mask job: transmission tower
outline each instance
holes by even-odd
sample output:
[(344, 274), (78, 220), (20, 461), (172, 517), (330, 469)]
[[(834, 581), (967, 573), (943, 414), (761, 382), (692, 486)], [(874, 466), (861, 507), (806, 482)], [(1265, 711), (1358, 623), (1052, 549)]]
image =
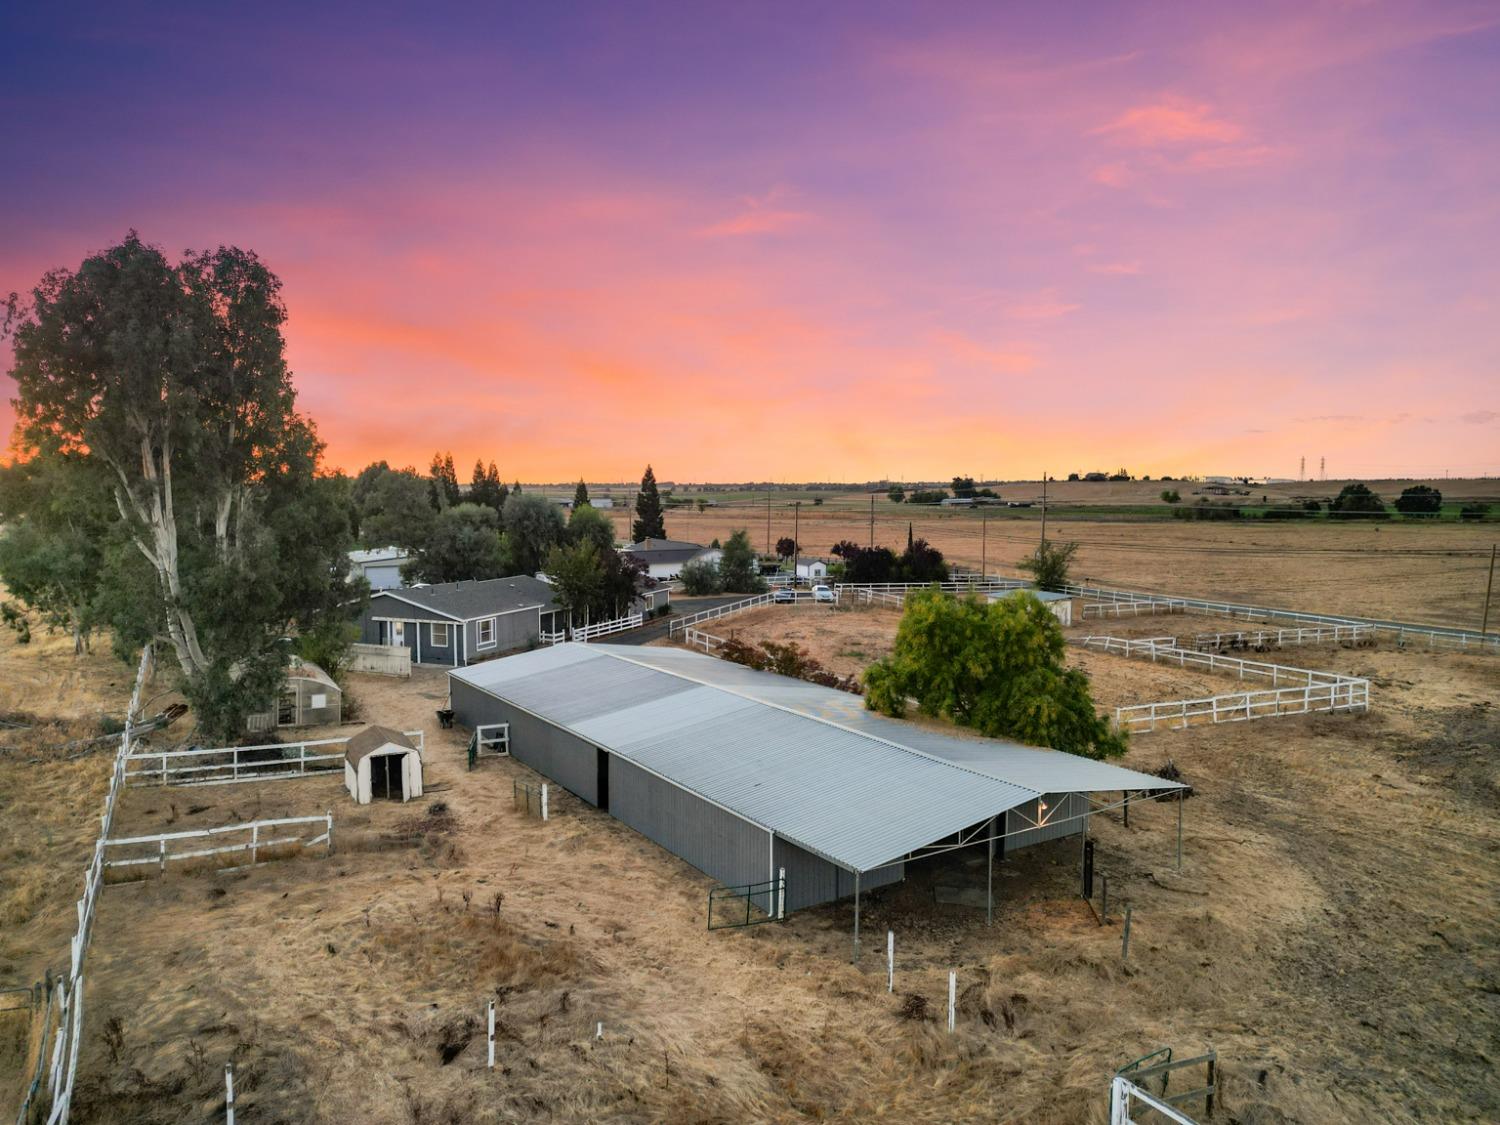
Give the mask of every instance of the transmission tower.
[(1326, 457), (1320, 455), (1320, 479), (1326, 482)]
[(1305, 481), (1305, 454), (1299, 459), (1299, 481)]

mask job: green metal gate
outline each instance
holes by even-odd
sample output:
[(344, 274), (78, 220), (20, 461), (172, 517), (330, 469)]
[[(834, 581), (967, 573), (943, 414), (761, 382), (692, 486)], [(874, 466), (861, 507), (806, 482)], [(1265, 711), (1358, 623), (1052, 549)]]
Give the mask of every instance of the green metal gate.
[(711, 888), (708, 897), (708, 929), (740, 928), (784, 919), (786, 880), (783, 869), (778, 879), (740, 886)]

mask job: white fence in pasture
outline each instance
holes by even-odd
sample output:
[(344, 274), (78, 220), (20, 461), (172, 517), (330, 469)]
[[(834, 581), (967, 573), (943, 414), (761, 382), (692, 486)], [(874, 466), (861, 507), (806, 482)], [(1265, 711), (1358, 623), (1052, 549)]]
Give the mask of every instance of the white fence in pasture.
[[(45, 1125), (66, 1125), (71, 1109), (83, 1022), (84, 968), (99, 894), (103, 884), (106, 842), (113, 823), (120, 793), (125, 789), (126, 761), (130, 753), (145, 686), (153, 667), (153, 650), (148, 644), (142, 652), (118, 750), (113, 763), (93, 855), (84, 873), (84, 894), (77, 902), (77, 926), (70, 944), (70, 960), (66, 977), (58, 982), (48, 1002), (49, 1031), (40, 1038), (34, 1071), (38, 1077), (24, 1097), (17, 1121), (25, 1122), (41, 1116), (39, 1107), (46, 1106)], [(41, 1068), (50, 1055), (44, 1089), (40, 1080)]]
[(1415, 642), (1434, 648), (1452, 648), (1467, 651), (1500, 653), (1500, 633), (1487, 633), (1454, 627), (1298, 611), (1188, 597), (1172, 597), (1152, 593), (1076, 584), (1064, 586), (1065, 592), (1094, 601), (1121, 604), (1160, 602), (1181, 604), (1185, 611), (1238, 619), (1287, 622), (1296, 625), (1332, 626), (1345, 625), (1366, 626), (1381, 635), (1389, 635), (1403, 645)]
[(1184, 612), (1185, 608), (1181, 602), (1165, 599), (1153, 599), (1140, 601), (1087, 603), (1082, 606), (1081, 615), (1083, 619), (1133, 617), (1145, 615), (1175, 614)]
[[(139, 751), (126, 757), (126, 781), (131, 784), (165, 784), (178, 786), (239, 783), (326, 775), (339, 772), (345, 746), (349, 740), (349, 736), (282, 744), (275, 743), (236, 747), (206, 748), (172, 751)], [(424, 731), (414, 730), (402, 732), (414, 741), (420, 753), (424, 748)]]
[(852, 597), (854, 604), (872, 606), (877, 605), (898, 608), (903, 608), (905, 601), (905, 593), (860, 587), (847, 591)]
[(1129, 639), (1091, 636), (1078, 641), (1082, 647), (1189, 668), (1232, 675), (1239, 679), (1254, 678), (1270, 679), (1273, 686), (1339, 684), (1365, 681), (1340, 674), (1280, 665), (1176, 647), (1174, 638)]
[(1132, 732), (1150, 732), (1162, 727), (1175, 730), (1202, 724), (1246, 721), (1317, 712), (1367, 711), (1369, 707), (1369, 681), (1349, 680), (1341, 683), (1321, 683), (1298, 687), (1278, 688), (1194, 699), (1157, 702), (1116, 708), (1114, 719), (1116, 728)]
[(1337, 625), (1302, 628), (1227, 632), (1199, 634), (1192, 639), (1193, 647), (1201, 651), (1245, 648), (1276, 647), (1373, 640), (1375, 631), (1372, 627), (1361, 625)]
[(705, 653), (716, 653), (725, 643), (724, 639), (695, 628), (688, 628), (684, 633), (683, 642), (692, 647), (701, 647)]
[(669, 639), (686, 633), (689, 628), (702, 622), (729, 616), (762, 606), (772, 604), (774, 594), (766, 593), (751, 596), (741, 600), (725, 604), (673, 619), (668, 628)]
[(350, 646), (351, 655), (348, 667), (350, 671), (404, 677), (411, 676), (411, 651), (406, 645), (387, 645), (356, 643)]
[[(321, 843), (331, 852), (333, 821), (331, 811), (323, 815), (260, 820), (211, 828), (104, 840), (104, 848), (128, 848), (144, 853), (104, 860), (104, 868), (117, 868), (149, 865), (156, 867), (159, 874), (164, 873), (168, 862), (178, 862), (226, 854), (249, 853), (248, 865), (258, 864), (261, 849), (298, 845), (306, 849)], [(169, 844), (197, 840), (215, 840), (249, 833), (249, 839), (236, 843), (173, 852)], [(302, 825), (322, 826), (323, 832), (304, 839), (303, 832), (278, 835), (263, 835), (268, 831)]]

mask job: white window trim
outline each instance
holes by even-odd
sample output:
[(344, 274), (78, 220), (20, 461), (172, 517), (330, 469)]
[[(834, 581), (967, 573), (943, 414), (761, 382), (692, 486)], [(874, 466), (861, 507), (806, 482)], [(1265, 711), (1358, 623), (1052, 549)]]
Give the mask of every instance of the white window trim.
[[(429, 628), (431, 644), (436, 647), (448, 647), (451, 643), (451, 624), (443, 622), (432, 622)], [(442, 629), (442, 638), (440, 641), (438, 630)]]
[[(476, 626), (476, 649), (485, 649), (497, 647), (497, 617), (492, 616), (487, 618), (478, 619)], [(483, 638), (483, 633), (487, 625), (491, 635), (487, 643)]]

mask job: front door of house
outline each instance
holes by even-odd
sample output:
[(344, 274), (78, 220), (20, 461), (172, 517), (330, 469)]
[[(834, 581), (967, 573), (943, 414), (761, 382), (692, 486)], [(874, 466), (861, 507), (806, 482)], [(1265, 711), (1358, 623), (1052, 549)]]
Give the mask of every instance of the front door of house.
[(403, 646), (406, 644), (405, 637), (405, 623), (400, 621), (390, 622), (390, 644), (396, 646)]

